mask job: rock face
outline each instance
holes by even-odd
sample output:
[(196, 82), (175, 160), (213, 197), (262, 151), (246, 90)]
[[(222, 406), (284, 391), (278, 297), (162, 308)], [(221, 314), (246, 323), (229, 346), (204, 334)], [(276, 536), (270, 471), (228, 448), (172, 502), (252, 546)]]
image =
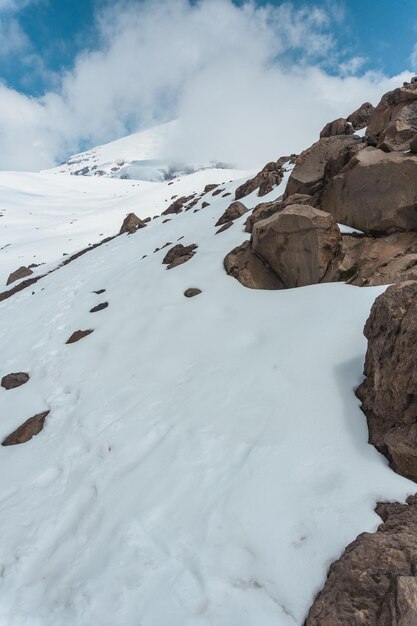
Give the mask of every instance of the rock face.
[(297, 160), (293, 171), (289, 179), (284, 196), (284, 200), (295, 193), (313, 195), (322, 189), (324, 182), (325, 169), (329, 160), (337, 156), (343, 151), (349, 149), (358, 149), (362, 144), (362, 140), (354, 136), (346, 136), (341, 135), (323, 138), (301, 153)]
[(253, 289), (259, 289), (274, 290), (283, 288), (283, 283), (267, 264), (253, 252), (249, 240), (245, 242), (231, 251), (224, 259), (224, 266), (227, 274), (234, 277), (244, 286)]
[(244, 204), (238, 201), (233, 201), (218, 220), (215, 225), (216, 227), (225, 224), (230, 221), (237, 219), (249, 211)]
[(376, 511), (383, 521), (376, 533), (363, 533), (347, 547), (342, 557), (331, 566), (325, 586), (316, 599), (308, 615), (305, 626), (414, 626), (417, 622), (417, 496), (412, 496), (407, 499), (407, 505), (383, 503), (378, 504)]
[(335, 120), (326, 124), (320, 133), (320, 138), (341, 135), (351, 135), (355, 132), (352, 126), (345, 118), (339, 118)]
[(10, 446), (25, 443), (41, 432), (44, 426), (44, 423), (49, 411), (45, 411), (30, 418), (25, 422), (16, 430), (4, 439), (1, 446)]
[(415, 348), (417, 339), (417, 282), (406, 282), (389, 287), (386, 292), (377, 298), (372, 308), (370, 316), (365, 326), (364, 333), (368, 341), (368, 345), (364, 369), (365, 379), (356, 392), (362, 403), (362, 408), (367, 418), (369, 433), (369, 441), (382, 453), (386, 455), (395, 471), (417, 482), (417, 352)]
[[(283, 166), (285, 162), (282, 158), (275, 162), (270, 162), (252, 179), (244, 183), (236, 189), (235, 196), (235, 200), (238, 200), (251, 193), (259, 188), (258, 196), (263, 196), (271, 192), (275, 186), (281, 184), (284, 172)], [(288, 160), (292, 157), (283, 157)]]
[(333, 271), (333, 265), (338, 256), (341, 243), (341, 235), (337, 224), (332, 216), (307, 205), (291, 205), (280, 212), (255, 224), (253, 231), (252, 249), (268, 263), (278, 276), (286, 288), (298, 287), (318, 283), (326, 279), (326, 273)]
[(417, 82), (405, 83), (403, 87), (394, 90), (384, 95), (372, 115), (367, 129), (368, 135), (374, 136), (377, 141), (377, 146), (387, 151), (399, 151), (408, 150), (410, 146), (410, 142), (417, 132)]
[(127, 233), (132, 235), (138, 229), (146, 227), (146, 223), (135, 215), (134, 213), (129, 213), (124, 220), (121, 227), (119, 234)]
[(6, 284), (8, 285), (14, 282), (23, 278), (25, 278), (33, 274), (33, 271), (29, 268), (25, 266), (22, 266), (16, 270), (9, 275), (8, 279)]
[(181, 197), (177, 199), (171, 204), (169, 206), (166, 210), (162, 212), (162, 215), (177, 214), (182, 212), (185, 205), (189, 202), (193, 201), (195, 195), (191, 195), (186, 197)]
[(182, 264), (191, 259), (194, 255), (197, 248), (197, 244), (193, 244), (186, 246), (181, 245), (183, 244), (177, 244), (168, 251), (163, 260), (162, 263), (167, 265), (167, 269), (171, 269), (177, 266)]
[(417, 156), (400, 153), (387, 153), (371, 147), (367, 147), (356, 154), (342, 171), (330, 181), (324, 190), (321, 200), (321, 209), (333, 214), (337, 221), (363, 231), (376, 234), (392, 232), (398, 230), (417, 230)]
[(374, 111), (374, 107), (370, 102), (365, 102), (364, 104), (347, 117), (347, 121), (351, 123), (354, 130), (359, 130), (367, 127), (370, 121), (372, 115)]
[(272, 215), (282, 210), (287, 206), (294, 204), (310, 204), (312, 197), (305, 194), (296, 194), (291, 196), (284, 201), (279, 200), (260, 204), (256, 206), (252, 213), (247, 219), (245, 223), (245, 232), (252, 232), (254, 224), (261, 220), (266, 219)]
[(8, 390), (13, 389), (19, 387), (24, 384), (29, 380), (29, 374), (22, 372), (17, 373), (11, 373), (3, 377), (1, 381), (1, 385), (4, 389)]

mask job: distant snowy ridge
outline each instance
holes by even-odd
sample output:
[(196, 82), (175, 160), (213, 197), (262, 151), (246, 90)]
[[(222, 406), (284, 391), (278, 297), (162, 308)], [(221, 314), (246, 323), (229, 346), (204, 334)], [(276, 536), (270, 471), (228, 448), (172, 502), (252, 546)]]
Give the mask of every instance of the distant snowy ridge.
[(184, 164), (164, 157), (167, 144), (172, 141), (177, 130), (177, 120), (170, 122), (130, 135), (72, 156), (58, 167), (46, 171), (54, 173), (61, 173), (82, 176), (99, 176), (122, 179), (161, 182), (165, 180), (171, 180), (181, 175), (188, 174), (223, 164)]

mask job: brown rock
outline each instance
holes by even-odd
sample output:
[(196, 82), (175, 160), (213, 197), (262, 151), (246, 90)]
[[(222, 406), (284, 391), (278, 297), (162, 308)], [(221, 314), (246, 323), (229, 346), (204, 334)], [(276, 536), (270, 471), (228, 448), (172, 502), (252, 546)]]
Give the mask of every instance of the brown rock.
[(248, 211), (244, 204), (238, 201), (233, 201), (218, 220), (214, 226), (220, 226), (227, 223), (227, 222), (232, 221), (239, 218), (243, 215)]
[(28, 442), (28, 441), (41, 432), (44, 426), (45, 419), (50, 411), (46, 411), (30, 418), (26, 421), (16, 430), (4, 439), (1, 446), (7, 446), (16, 445)]
[(74, 332), (66, 342), (66, 344), (71, 344), (77, 342), (83, 338), (87, 336), (93, 332), (93, 328), (88, 330), (78, 330)]
[(9, 275), (6, 285), (8, 285), (16, 281), (29, 276), (33, 273), (31, 269), (25, 266), (22, 266), (16, 270)]
[(356, 154), (337, 176), (332, 179), (323, 191), (321, 202), (321, 209), (332, 213), (338, 222), (349, 225), (362, 231), (376, 234), (398, 230), (417, 230), (417, 156), (400, 153), (387, 153), (371, 147), (367, 147)]
[(417, 482), (417, 467), (415, 451), (417, 447), (417, 353), (415, 349), (417, 338), (417, 282), (405, 282), (390, 287), (376, 299), (364, 329), (364, 334), (368, 341), (364, 372), (365, 379), (356, 392), (362, 403), (362, 408), (367, 418), (369, 433), (369, 441), (382, 453), (386, 455), (394, 469)]
[(225, 231), (231, 227), (232, 225), (233, 227), (233, 222), (231, 221), (224, 223), (215, 233), (216, 235), (221, 233)]
[(202, 209), (203, 207), (203, 209), (211, 205), (209, 204), (211, 203), (207, 203), (209, 202), (204, 201), (201, 206)]
[(191, 298), (196, 296), (202, 293), (200, 289), (196, 288), (189, 288), (184, 292), (184, 296), (188, 298)]
[(282, 160), (282, 158), (276, 162), (269, 162), (254, 178), (247, 181), (237, 188), (235, 194), (235, 200), (238, 200), (259, 188), (258, 196), (263, 196), (269, 193), (273, 190), (274, 186), (279, 185), (282, 181), (284, 170)]
[(213, 191), (212, 195), (213, 197), (218, 195), (224, 191), (226, 190), (223, 188), (219, 188), (214, 191)]
[(316, 599), (308, 615), (305, 626), (415, 626), (417, 622), (417, 580), (416, 576), (417, 560), (417, 510), (416, 495), (407, 499), (408, 504), (386, 503), (379, 504), (376, 510), (383, 520), (376, 533), (363, 533), (347, 547), (340, 559), (331, 565), (325, 586)]
[(253, 229), (252, 250), (266, 261), (280, 278), (285, 288), (289, 288), (319, 283), (326, 280), (326, 273), (333, 271), (333, 266), (338, 257), (341, 244), (341, 236), (337, 224), (331, 215), (307, 205), (291, 205), (267, 219), (256, 223)]
[(374, 110), (374, 106), (369, 102), (365, 102), (356, 110), (348, 116), (347, 121), (351, 123), (354, 130), (359, 130), (367, 127), (369, 123)]
[(22, 372), (17, 373), (11, 373), (3, 377), (1, 381), (1, 386), (7, 390), (13, 389), (19, 387), (24, 384), (29, 380), (29, 374)]
[(176, 200), (171, 204), (169, 206), (166, 210), (162, 212), (162, 215), (177, 214), (183, 211), (184, 205), (193, 200), (194, 196), (195, 195), (186, 196), (182, 197), (181, 197)]
[(403, 87), (385, 94), (371, 116), (367, 131), (369, 135), (376, 137), (378, 141), (377, 146), (387, 151), (401, 151), (409, 149), (411, 140), (417, 132), (417, 86), (415, 83), (407, 84)]
[(328, 162), (331, 158), (336, 157), (343, 151), (357, 147), (363, 142), (359, 137), (339, 135), (321, 139), (299, 155), (296, 161), (294, 169), (290, 176), (284, 196), (285, 199), (296, 193), (313, 195), (322, 189), (324, 182), (325, 169)]
[(102, 302), (94, 307), (90, 310), (90, 313), (93, 313), (98, 312), (108, 307), (110, 303), (106, 302)]
[(272, 215), (280, 211), (287, 206), (294, 204), (310, 204), (313, 197), (305, 194), (295, 194), (284, 200), (278, 200), (257, 205), (250, 216), (247, 219), (245, 223), (245, 232), (252, 232), (254, 224), (261, 220), (266, 219)]
[(339, 118), (335, 120), (326, 124), (320, 133), (320, 138), (341, 135), (351, 135), (355, 132), (352, 126), (345, 118)]
[(281, 281), (268, 265), (252, 251), (249, 240), (245, 242), (231, 251), (224, 259), (224, 266), (227, 274), (234, 277), (244, 286), (253, 289), (262, 289), (271, 290), (282, 289), (283, 285)]
[(187, 246), (181, 244), (177, 244), (168, 251), (163, 260), (162, 263), (168, 265), (167, 269), (171, 269), (175, 267), (184, 263), (189, 260), (193, 257), (198, 246), (196, 244), (192, 244)]
[(208, 193), (211, 191), (212, 191), (218, 187), (219, 187), (219, 184), (209, 184), (204, 187), (203, 195), (204, 194)]
[(135, 215), (134, 213), (129, 213), (125, 218), (120, 229), (119, 234), (127, 233), (132, 234), (138, 230), (138, 229), (146, 227), (146, 223)]

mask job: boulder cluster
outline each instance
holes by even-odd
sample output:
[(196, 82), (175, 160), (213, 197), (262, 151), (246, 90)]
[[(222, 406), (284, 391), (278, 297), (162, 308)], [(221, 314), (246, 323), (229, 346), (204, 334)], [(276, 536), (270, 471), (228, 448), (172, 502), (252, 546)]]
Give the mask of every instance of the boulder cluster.
[[(320, 139), (297, 157), (283, 196), (275, 200), (257, 205), (246, 221), (246, 231), (253, 234), (248, 246), (246, 241), (242, 247), (244, 254), (238, 255), (236, 249), (231, 252), (233, 259), (226, 257), (225, 268), (244, 285), (253, 288), (265, 288), (265, 282), (272, 288), (288, 288), (324, 282), (344, 281), (358, 286), (379, 285), (417, 279), (417, 153), (417, 96), (417, 79), (402, 87), (386, 94), (376, 108), (367, 102), (345, 119), (340, 118), (326, 125), (320, 135)], [(261, 186), (263, 180), (278, 180), (278, 163), (282, 169), (289, 157), (284, 157), (275, 164), (269, 164), (254, 178), (237, 189), (237, 199)], [(256, 276), (248, 276), (248, 258), (251, 254), (257, 256), (268, 277), (272, 269), (279, 281), (261, 279), (258, 262)], [(367, 127), (363, 137), (356, 135), (355, 131)], [(241, 269), (236, 262), (237, 257), (243, 260)]]

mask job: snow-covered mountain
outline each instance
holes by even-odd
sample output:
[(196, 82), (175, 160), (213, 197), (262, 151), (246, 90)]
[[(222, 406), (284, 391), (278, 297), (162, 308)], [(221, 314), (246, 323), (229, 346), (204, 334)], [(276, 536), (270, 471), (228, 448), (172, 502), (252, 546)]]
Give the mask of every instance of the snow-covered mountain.
[[(362, 289), (343, 284), (325, 284), (287, 291), (247, 290), (223, 271), (223, 257), (244, 239), (244, 216), (219, 235), (214, 225), (248, 173), (208, 169), (170, 182), (137, 182), (50, 174), (0, 173), (0, 254), (3, 285), (10, 270), (34, 261), (47, 263), (35, 269), (33, 277), (56, 270), (0, 304), (1, 376), (13, 372), (28, 372), (28, 383), (12, 390), (0, 389), (0, 437), (1, 441), (27, 419), (48, 410), (42, 432), (23, 445), (0, 447), (0, 623), (9, 626), (138, 626), (224, 626), (300, 626), (330, 564), (359, 532), (374, 530), (380, 521), (373, 509), (376, 499), (402, 499), (414, 490), (409, 481), (393, 473), (375, 449), (367, 444), (367, 426), (352, 390), (360, 382), (366, 345), (361, 331), (374, 299), (384, 288)], [(216, 182), (222, 186), (198, 196), (192, 210), (154, 219), (134, 234), (119, 236), (61, 267), (62, 256), (117, 233), (125, 213), (133, 211), (140, 217), (159, 215), (175, 196), (186, 196)], [(198, 245), (192, 260), (168, 270), (163, 261), (167, 250), (177, 243)], [(100, 166), (113, 163), (103, 147), (91, 152)], [(65, 344), (76, 330), (93, 331), (76, 344)], [(264, 200), (276, 199), (285, 187), (287, 177)], [(255, 191), (244, 199), (248, 209), (260, 203)], [(183, 291), (193, 287), (202, 290), (196, 298), (186, 298)], [(91, 313), (98, 304), (109, 306)]]
[(177, 122), (176, 120), (136, 133), (72, 156), (59, 166), (47, 171), (54, 173), (67, 173), (80, 176), (99, 176), (123, 179), (154, 181), (172, 180), (178, 176), (213, 167), (213, 164), (187, 164), (181, 163), (161, 157), (166, 151), (166, 146), (175, 139), (175, 135), (177, 131)]

